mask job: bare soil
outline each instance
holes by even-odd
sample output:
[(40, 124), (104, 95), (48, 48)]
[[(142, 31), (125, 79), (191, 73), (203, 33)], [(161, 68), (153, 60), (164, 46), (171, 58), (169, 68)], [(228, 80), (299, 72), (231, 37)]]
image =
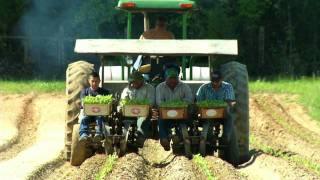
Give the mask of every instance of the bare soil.
[[(16, 97), (6, 97), (4, 103), (5, 105), (3, 110), (5, 115), (9, 118), (4, 117), (5, 121), (4, 121), (7, 125), (12, 124), (12, 130), (16, 125), (18, 128), (18, 132), (16, 140), (11, 140), (11, 144), (7, 144), (6, 146), (11, 148), (2, 149), (4, 150), (0, 154), (0, 161), (8, 160), (16, 156), (20, 152), (35, 142), (36, 136), (36, 131), (38, 126), (38, 122), (33, 113), (34, 111), (34, 105), (33, 101), (36, 95), (32, 94), (22, 98), (18, 96)], [(10, 115), (17, 111), (16, 116)]]
[[(2, 152), (1, 151), (0, 171), (1, 177), (4, 179), (16, 178), (14, 179), (25, 179), (42, 166), (58, 158), (63, 148), (64, 124), (64, 96), (53, 94), (46, 94), (42, 95), (33, 95), (28, 98), (25, 104), (22, 119), (19, 120), (19, 140), (9, 148)], [(15, 109), (10, 110), (15, 112)], [(50, 106), (56, 107), (54, 109)]]
[(283, 113), (283, 110), (275, 100), (274, 102), (273, 96), (269, 95), (260, 95), (256, 96), (252, 96), (251, 104), (252, 104), (250, 108), (252, 116), (250, 120), (251, 132), (255, 135), (259, 137), (268, 145), (286, 152), (290, 152), (294, 154), (298, 154), (307, 158), (309, 158), (319, 163), (320, 163), (320, 148), (319, 144), (320, 140), (315, 133), (295, 122), (293, 118), (286, 113)]
[(19, 121), (23, 118), (24, 108), (31, 97), (29, 96), (31, 95), (25, 96), (27, 95), (0, 95), (0, 104), (1, 102), (0, 111), (0, 152), (1, 152), (10, 147), (18, 141), (18, 129)]
[[(277, 95), (263, 94), (258, 94), (256, 95), (252, 95), (250, 99), (250, 125), (251, 135), (264, 144), (264, 145), (283, 152), (294, 155), (298, 155), (302, 157), (308, 158), (317, 163), (319, 159), (317, 152), (319, 152), (319, 148), (316, 144), (309, 140), (299, 136), (298, 133), (310, 133), (312, 138), (313, 132), (297, 123), (289, 114), (283, 112), (286, 108), (281, 108), (274, 97), (279, 98)], [(251, 161), (239, 167), (239, 171), (249, 179), (316, 179), (320, 178), (314, 172), (309, 170), (305, 167), (289, 161), (285, 158), (271, 156), (264, 153), (257, 147), (251, 145), (253, 157), (252, 157)], [(277, 118), (281, 118), (280, 122)]]

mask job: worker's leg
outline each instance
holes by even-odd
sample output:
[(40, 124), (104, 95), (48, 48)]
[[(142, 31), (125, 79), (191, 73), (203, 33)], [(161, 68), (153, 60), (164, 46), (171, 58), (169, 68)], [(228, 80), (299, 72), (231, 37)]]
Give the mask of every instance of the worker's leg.
[(170, 150), (169, 135), (171, 129), (172, 123), (172, 121), (170, 120), (165, 120), (159, 119), (159, 132), (160, 142), (162, 146), (163, 146), (166, 151), (169, 151)]
[(94, 138), (95, 143), (96, 142), (100, 142), (103, 138), (103, 125), (104, 117), (102, 116), (97, 116), (95, 117), (96, 121), (96, 127), (95, 131), (96, 130)]
[(223, 129), (223, 133), (222, 138), (227, 142), (231, 141), (230, 140), (231, 135), (234, 123), (234, 118), (231, 112), (231, 109), (229, 108), (227, 108), (227, 117), (225, 122), (224, 120)]
[(138, 117), (137, 120), (137, 143), (139, 147), (143, 147), (144, 142), (146, 138), (150, 135), (151, 127), (150, 120), (149, 120), (145, 117)]
[(93, 119), (92, 116), (86, 116), (84, 115), (80, 121), (80, 131), (79, 129), (80, 140), (87, 140), (89, 135), (89, 124), (94, 121), (94, 117)]

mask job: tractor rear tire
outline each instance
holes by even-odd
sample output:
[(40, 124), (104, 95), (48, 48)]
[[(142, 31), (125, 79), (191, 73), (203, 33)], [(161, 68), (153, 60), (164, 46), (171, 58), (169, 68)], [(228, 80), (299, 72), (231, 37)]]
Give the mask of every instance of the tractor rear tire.
[(73, 126), (78, 122), (78, 118), (80, 111), (80, 105), (81, 103), (80, 98), (80, 94), (83, 89), (89, 86), (88, 79), (89, 75), (93, 72), (94, 69), (94, 65), (84, 61), (79, 61), (69, 64), (66, 73), (66, 86), (67, 106), (66, 110), (65, 129), (65, 151), (64, 156), (66, 160), (70, 160), (71, 154), (71, 148), (72, 138)]
[(233, 128), (231, 134), (230, 139), (231, 140), (227, 143), (224, 144), (228, 146), (225, 149), (221, 150), (218, 151), (218, 157), (226, 161), (231, 164), (235, 167), (238, 165), (239, 165), (239, 147), (237, 139), (238, 139), (237, 136), (235, 128)]
[(74, 166), (78, 166), (82, 164), (89, 155), (88, 151), (86, 147), (86, 142), (84, 141), (80, 142), (79, 139), (79, 130), (80, 126), (79, 124), (75, 124), (73, 127), (72, 137), (71, 152), (70, 164)]
[(238, 62), (233, 61), (220, 66), (220, 70), (222, 74), (223, 80), (232, 84), (234, 89), (236, 101), (235, 109), (232, 113), (235, 118), (235, 122), (234, 122), (238, 139), (240, 159), (240, 163), (246, 162), (250, 159), (249, 150), (249, 103), (248, 80), (248, 74), (246, 66)]

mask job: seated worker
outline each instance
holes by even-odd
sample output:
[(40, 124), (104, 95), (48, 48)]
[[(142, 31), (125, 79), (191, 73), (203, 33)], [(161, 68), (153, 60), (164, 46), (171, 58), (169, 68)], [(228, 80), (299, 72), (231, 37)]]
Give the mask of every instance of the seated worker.
[[(165, 76), (165, 81), (159, 84), (156, 89), (156, 103), (158, 106), (163, 102), (178, 99), (186, 101), (192, 103), (193, 99), (193, 97), (191, 89), (188, 85), (180, 81), (178, 77), (179, 74), (177, 69), (175, 68), (168, 68), (170, 69), (166, 69), (164, 76)], [(159, 119), (159, 131), (160, 143), (166, 151), (170, 151), (170, 146), (169, 133), (174, 123), (174, 121), (170, 120), (163, 120)]]
[[(141, 73), (137, 71), (136, 71), (131, 74), (131, 75), (128, 80), (129, 81), (129, 85), (124, 89), (121, 95), (121, 99), (149, 99), (152, 108), (154, 106), (155, 102), (155, 90), (153, 86), (147, 83), (145, 83), (144, 79)], [(137, 120), (137, 140), (140, 147), (142, 147), (145, 139), (149, 134), (148, 131), (150, 131), (151, 127), (151, 122), (147, 121), (145, 117), (138, 117)]]
[[(96, 132), (94, 137), (94, 141), (97, 142), (102, 140), (103, 138), (103, 130), (102, 132), (103, 120), (104, 120), (102, 116), (87, 116), (83, 114), (83, 115), (80, 120), (80, 128), (79, 132), (80, 136), (80, 141), (84, 141), (88, 139), (89, 137), (89, 124), (93, 122), (96, 122)], [(92, 72), (89, 76), (88, 82), (89, 80), (90, 87), (83, 89), (80, 95), (80, 98), (83, 103), (84, 96), (110, 95), (108, 94), (110, 94), (108, 90), (99, 87), (100, 82), (100, 78), (98, 73), (94, 72)]]
[(167, 22), (165, 18), (163, 17), (158, 17), (157, 21), (156, 19), (156, 24), (154, 29), (150, 29), (150, 30), (144, 32), (140, 37), (140, 39), (173, 39), (175, 38), (173, 34), (165, 28), (167, 28)]
[[(233, 117), (231, 116), (230, 109), (235, 103), (235, 96), (233, 88), (231, 84), (224, 81), (222, 81), (222, 76), (220, 71), (214, 71), (211, 75), (211, 82), (201, 85), (196, 94), (196, 99), (199, 103), (199, 101), (208, 100), (222, 100), (228, 103), (227, 114), (227, 120), (223, 126), (223, 139), (227, 141), (227, 143), (230, 139), (230, 132), (232, 128), (233, 122)], [(204, 121), (203, 124), (203, 130), (204, 134), (202, 135), (204, 139), (201, 139), (206, 141), (206, 139), (212, 137), (212, 127), (213, 129), (212, 121)]]

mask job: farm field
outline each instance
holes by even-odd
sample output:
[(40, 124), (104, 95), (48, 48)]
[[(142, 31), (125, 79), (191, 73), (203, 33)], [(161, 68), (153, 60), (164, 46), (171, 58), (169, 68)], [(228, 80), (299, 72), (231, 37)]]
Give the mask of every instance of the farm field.
[(250, 83), (250, 145), (251, 159), (245, 163), (236, 168), (214, 156), (201, 157), (196, 155), (190, 160), (182, 156), (176, 156), (169, 152), (163, 150), (158, 141), (148, 140), (138, 153), (130, 153), (120, 158), (98, 154), (88, 159), (79, 167), (73, 167), (61, 157), (64, 144), (64, 121), (66, 100), (64, 94), (64, 82), (44, 82), (38, 81), (31, 85), (20, 82), (8, 83), (0, 80), (0, 123), (0, 179), (291, 179), (320, 179), (320, 126), (319, 99), (316, 95), (320, 88), (320, 79), (304, 79), (296, 81), (282, 80), (272, 82), (256, 81)]

